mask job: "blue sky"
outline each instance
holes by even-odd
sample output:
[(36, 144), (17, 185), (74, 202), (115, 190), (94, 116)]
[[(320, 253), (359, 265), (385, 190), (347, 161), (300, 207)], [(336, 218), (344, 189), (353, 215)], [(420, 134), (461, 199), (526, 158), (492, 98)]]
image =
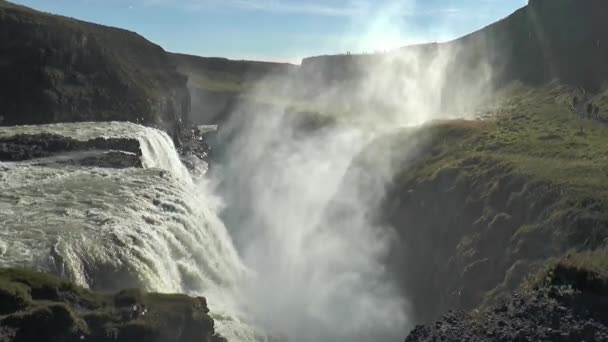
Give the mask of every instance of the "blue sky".
[(526, 4), (528, 0), (12, 0), (36, 9), (136, 31), (167, 50), (206, 56), (219, 56), (237, 59), (249, 59), (299, 62), (301, 58), (314, 55), (350, 52), (354, 53), (386, 50), (413, 43), (449, 40), (480, 28), (508, 15)]

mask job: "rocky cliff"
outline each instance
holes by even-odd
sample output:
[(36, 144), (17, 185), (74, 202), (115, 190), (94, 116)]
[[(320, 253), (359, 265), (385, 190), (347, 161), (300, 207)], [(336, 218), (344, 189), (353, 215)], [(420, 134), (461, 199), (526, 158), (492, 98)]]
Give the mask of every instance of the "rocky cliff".
[(0, 0), (0, 104), (1, 124), (7, 125), (89, 121), (130, 121), (158, 127), (166, 131), (175, 138), (190, 109), (190, 98), (187, 86), (187, 77), (179, 73), (166, 52), (160, 47), (148, 41), (136, 33), (36, 11)]
[(457, 341), (555, 341), (608, 341), (608, 326), (606, 306), (608, 299), (606, 288), (605, 267), (588, 268), (590, 259), (605, 260), (606, 250), (596, 252), (570, 255), (558, 263), (539, 273), (537, 278), (529, 283), (510, 298), (501, 303), (473, 312), (453, 311), (445, 315), (432, 324), (416, 327), (406, 339), (406, 342)]

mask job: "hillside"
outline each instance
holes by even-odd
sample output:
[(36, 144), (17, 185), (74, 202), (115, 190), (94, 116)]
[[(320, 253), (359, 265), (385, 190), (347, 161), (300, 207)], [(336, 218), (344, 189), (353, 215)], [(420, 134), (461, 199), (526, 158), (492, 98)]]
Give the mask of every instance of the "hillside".
[(162, 48), (148, 41), (136, 33), (40, 12), (0, 0), (0, 113), (3, 125), (32, 124), (59, 122), (125, 120), (160, 127), (175, 137), (183, 119), (187, 118), (190, 108), (190, 97), (186, 86), (187, 78), (176, 71), (176, 67)]
[(420, 56), (420, 60), (429, 60), (444, 52), (450, 54), (450, 60), (446, 68), (449, 79), (455, 81), (467, 76), (474, 76), (481, 64), (489, 64), (493, 70), (493, 78), (498, 86), (517, 80), (533, 85), (539, 85), (558, 79), (567, 84), (597, 90), (608, 77), (608, 67), (604, 62), (608, 57), (608, 44), (604, 41), (608, 34), (608, 26), (604, 20), (608, 12), (608, 6), (604, 0), (532, 0), (529, 4), (506, 18), (468, 35), (450, 42), (405, 47), (387, 54), (377, 55), (343, 55), (311, 57), (303, 60), (302, 69), (315, 76), (311, 79), (319, 84), (331, 84), (366, 80), (361, 76), (374, 71), (374, 66), (382, 61), (400, 59), (413, 55)]
[(179, 70), (183, 73), (191, 76), (190, 81), (193, 86), (211, 91), (227, 91), (240, 92), (252, 88), (257, 82), (262, 80), (267, 77), (282, 74), (287, 74), (296, 70), (297, 66), (292, 64), (241, 60), (232, 60), (221, 58), (202, 57), (175, 53), (170, 55), (172, 59), (177, 65)]
[(297, 66), (291, 64), (253, 61), (239, 61), (220, 58), (211, 58), (194, 56), (182, 54), (171, 54), (171, 58), (177, 65), (180, 72), (188, 76), (188, 88), (192, 97), (190, 119), (196, 124), (216, 124), (225, 121), (230, 112), (236, 109), (240, 101), (272, 102), (271, 90), (263, 89), (276, 87), (297, 70)]
[[(608, 170), (605, 165), (608, 154), (608, 125), (601, 121), (579, 118), (569, 110), (569, 102), (577, 92), (574, 88), (557, 83), (535, 88), (518, 82), (498, 92), (483, 110), (486, 119), (468, 120), (432, 121), (419, 130), (407, 129), (382, 137), (367, 147), (347, 172), (345, 184), (354, 184), (348, 179), (364, 179), (356, 188), (342, 188), (326, 214), (330, 221), (347, 222), (351, 216), (356, 217), (361, 209), (338, 199), (343, 198), (366, 198), (383, 190), (384, 195), (380, 203), (368, 203), (377, 226), (390, 228), (395, 233), (390, 252), (385, 258), (389, 274), (399, 285), (404, 296), (410, 300), (410, 309), (416, 323), (427, 325), (416, 330), (407, 341), (460, 340), (464, 331), (476, 341), (493, 341), (495, 334), (510, 342), (519, 330), (532, 340), (544, 339), (543, 335), (533, 329), (537, 326), (578, 336), (576, 325), (591, 322), (586, 310), (600, 310), (588, 301), (605, 301), (606, 291), (581, 285), (580, 273), (601, 284), (605, 276), (606, 248), (608, 241)], [(548, 317), (555, 317), (551, 300), (537, 302), (549, 288), (542, 287), (529, 293), (526, 287), (532, 277), (561, 259), (575, 260), (578, 271), (561, 274), (560, 282), (573, 285), (576, 291), (559, 298), (577, 319), (559, 327), (546, 320), (537, 320), (534, 312), (545, 312)], [(387, 166), (391, 172), (389, 183), (385, 185)], [(606, 321), (597, 332), (606, 333)], [(607, 107), (603, 104), (601, 115), (608, 115)], [(608, 97), (602, 93), (600, 102), (605, 104)], [(516, 299), (513, 291), (526, 292)], [(489, 310), (488, 316), (475, 314)], [(503, 303), (510, 310), (503, 313)]]

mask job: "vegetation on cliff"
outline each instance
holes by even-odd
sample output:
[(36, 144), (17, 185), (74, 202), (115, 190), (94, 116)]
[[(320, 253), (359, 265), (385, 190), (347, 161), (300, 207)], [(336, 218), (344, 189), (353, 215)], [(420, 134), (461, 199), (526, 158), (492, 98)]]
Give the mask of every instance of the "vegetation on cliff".
[(473, 341), (537, 341), (541, 340), (558, 341), (603, 341), (608, 339), (608, 280), (606, 276), (608, 269), (608, 255), (605, 247), (598, 250), (570, 254), (558, 261), (552, 262), (541, 271), (530, 277), (518, 291), (509, 298), (494, 305), (467, 313), (460, 311), (451, 311), (432, 324), (416, 327), (407, 338), (405, 342), (417, 342), (443, 340), (448, 341), (464, 340)]
[(214, 322), (210, 317), (205, 298), (193, 298), (183, 295), (177, 295), (146, 293), (138, 290), (127, 290), (112, 294), (100, 293), (81, 288), (49, 275), (26, 270), (4, 269), (0, 271), (0, 341), (65, 341), (118, 341), (191, 342), (198, 341), (220, 342), (225, 340), (214, 333)]
[[(464, 120), (432, 122), (416, 133), (409, 131), (388, 137), (389, 145), (381, 145), (392, 151), (393, 158), (403, 158), (399, 151), (405, 142), (419, 141), (413, 162), (404, 163), (394, 162), (396, 172), (385, 198), (380, 219), (396, 228), (402, 241), (397, 245), (392, 266), (400, 280), (405, 292), (412, 298), (415, 315), (420, 322), (427, 322), (452, 308), (471, 309), (506, 298), (523, 283), (527, 275), (538, 270), (555, 258), (577, 251), (592, 251), (603, 247), (608, 239), (608, 180), (605, 166), (608, 126), (600, 122), (580, 119), (569, 110), (569, 103), (576, 91), (567, 86), (552, 83), (544, 86), (532, 88), (517, 83), (503, 90), (497, 101), (487, 105), (484, 120)], [(579, 260), (580, 267), (592, 267), (594, 257)], [(597, 102), (603, 103), (607, 97), (601, 92), (595, 96)], [(379, 146), (372, 146), (371, 155)]]

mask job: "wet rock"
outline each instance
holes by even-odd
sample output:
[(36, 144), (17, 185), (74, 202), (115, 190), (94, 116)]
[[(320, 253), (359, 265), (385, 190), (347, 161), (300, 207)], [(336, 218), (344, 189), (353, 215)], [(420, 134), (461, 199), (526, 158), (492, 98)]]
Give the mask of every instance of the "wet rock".
[(182, 162), (191, 173), (195, 175), (203, 174), (207, 171), (209, 156), (211, 149), (204, 136), (205, 132), (193, 127), (183, 130), (179, 140), (180, 144), (178, 151)]
[(107, 152), (101, 152), (89, 155), (81, 156), (76, 155), (72, 156), (68, 156), (58, 159), (48, 159), (37, 162), (33, 165), (40, 166), (65, 165), (75, 165), (89, 167), (97, 167), (121, 169), (126, 168), (143, 168), (141, 157), (133, 153), (120, 151), (109, 151)]
[(207, 300), (201, 297), (193, 298), (183, 295), (152, 294), (137, 290), (126, 290), (114, 294), (98, 293), (80, 288), (49, 275), (21, 270), (0, 270), (0, 290), (13, 296), (26, 296), (12, 301), (23, 303), (15, 306), (4, 306), (4, 296), (1, 304), (3, 311), (0, 317), (0, 342), (75, 341), (120, 342), (135, 341), (166, 342), (222, 342), (226, 340), (215, 333), (213, 320), (208, 314)]
[(141, 157), (133, 153), (126, 152), (120, 151), (110, 151), (98, 156), (85, 158), (81, 160), (76, 162), (75, 164), (85, 166), (91, 166), (113, 168), (121, 169), (122, 168), (143, 168)]
[(495, 306), (475, 315), (463, 312), (453, 312), (431, 325), (416, 327), (406, 339), (406, 342), (454, 341), (463, 341), (464, 335), (468, 341), (571, 341), (607, 341), (608, 335), (608, 315), (598, 315), (597, 312), (603, 312), (607, 299), (592, 295), (594, 300), (590, 300), (590, 294), (580, 291), (568, 292), (559, 287), (553, 287), (541, 288), (527, 293), (514, 295), (508, 303)]
[[(37, 161), (36, 165), (65, 164), (114, 168), (143, 167), (141, 158), (142, 154), (138, 140), (126, 138), (99, 138), (83, 141), (55, 134), (42, 133), (31, 135), (17, 135), (0, 139), (0, 161), (21, 161), (42, 159)], [(79, 154), (75, 152), (92, 152)]]

